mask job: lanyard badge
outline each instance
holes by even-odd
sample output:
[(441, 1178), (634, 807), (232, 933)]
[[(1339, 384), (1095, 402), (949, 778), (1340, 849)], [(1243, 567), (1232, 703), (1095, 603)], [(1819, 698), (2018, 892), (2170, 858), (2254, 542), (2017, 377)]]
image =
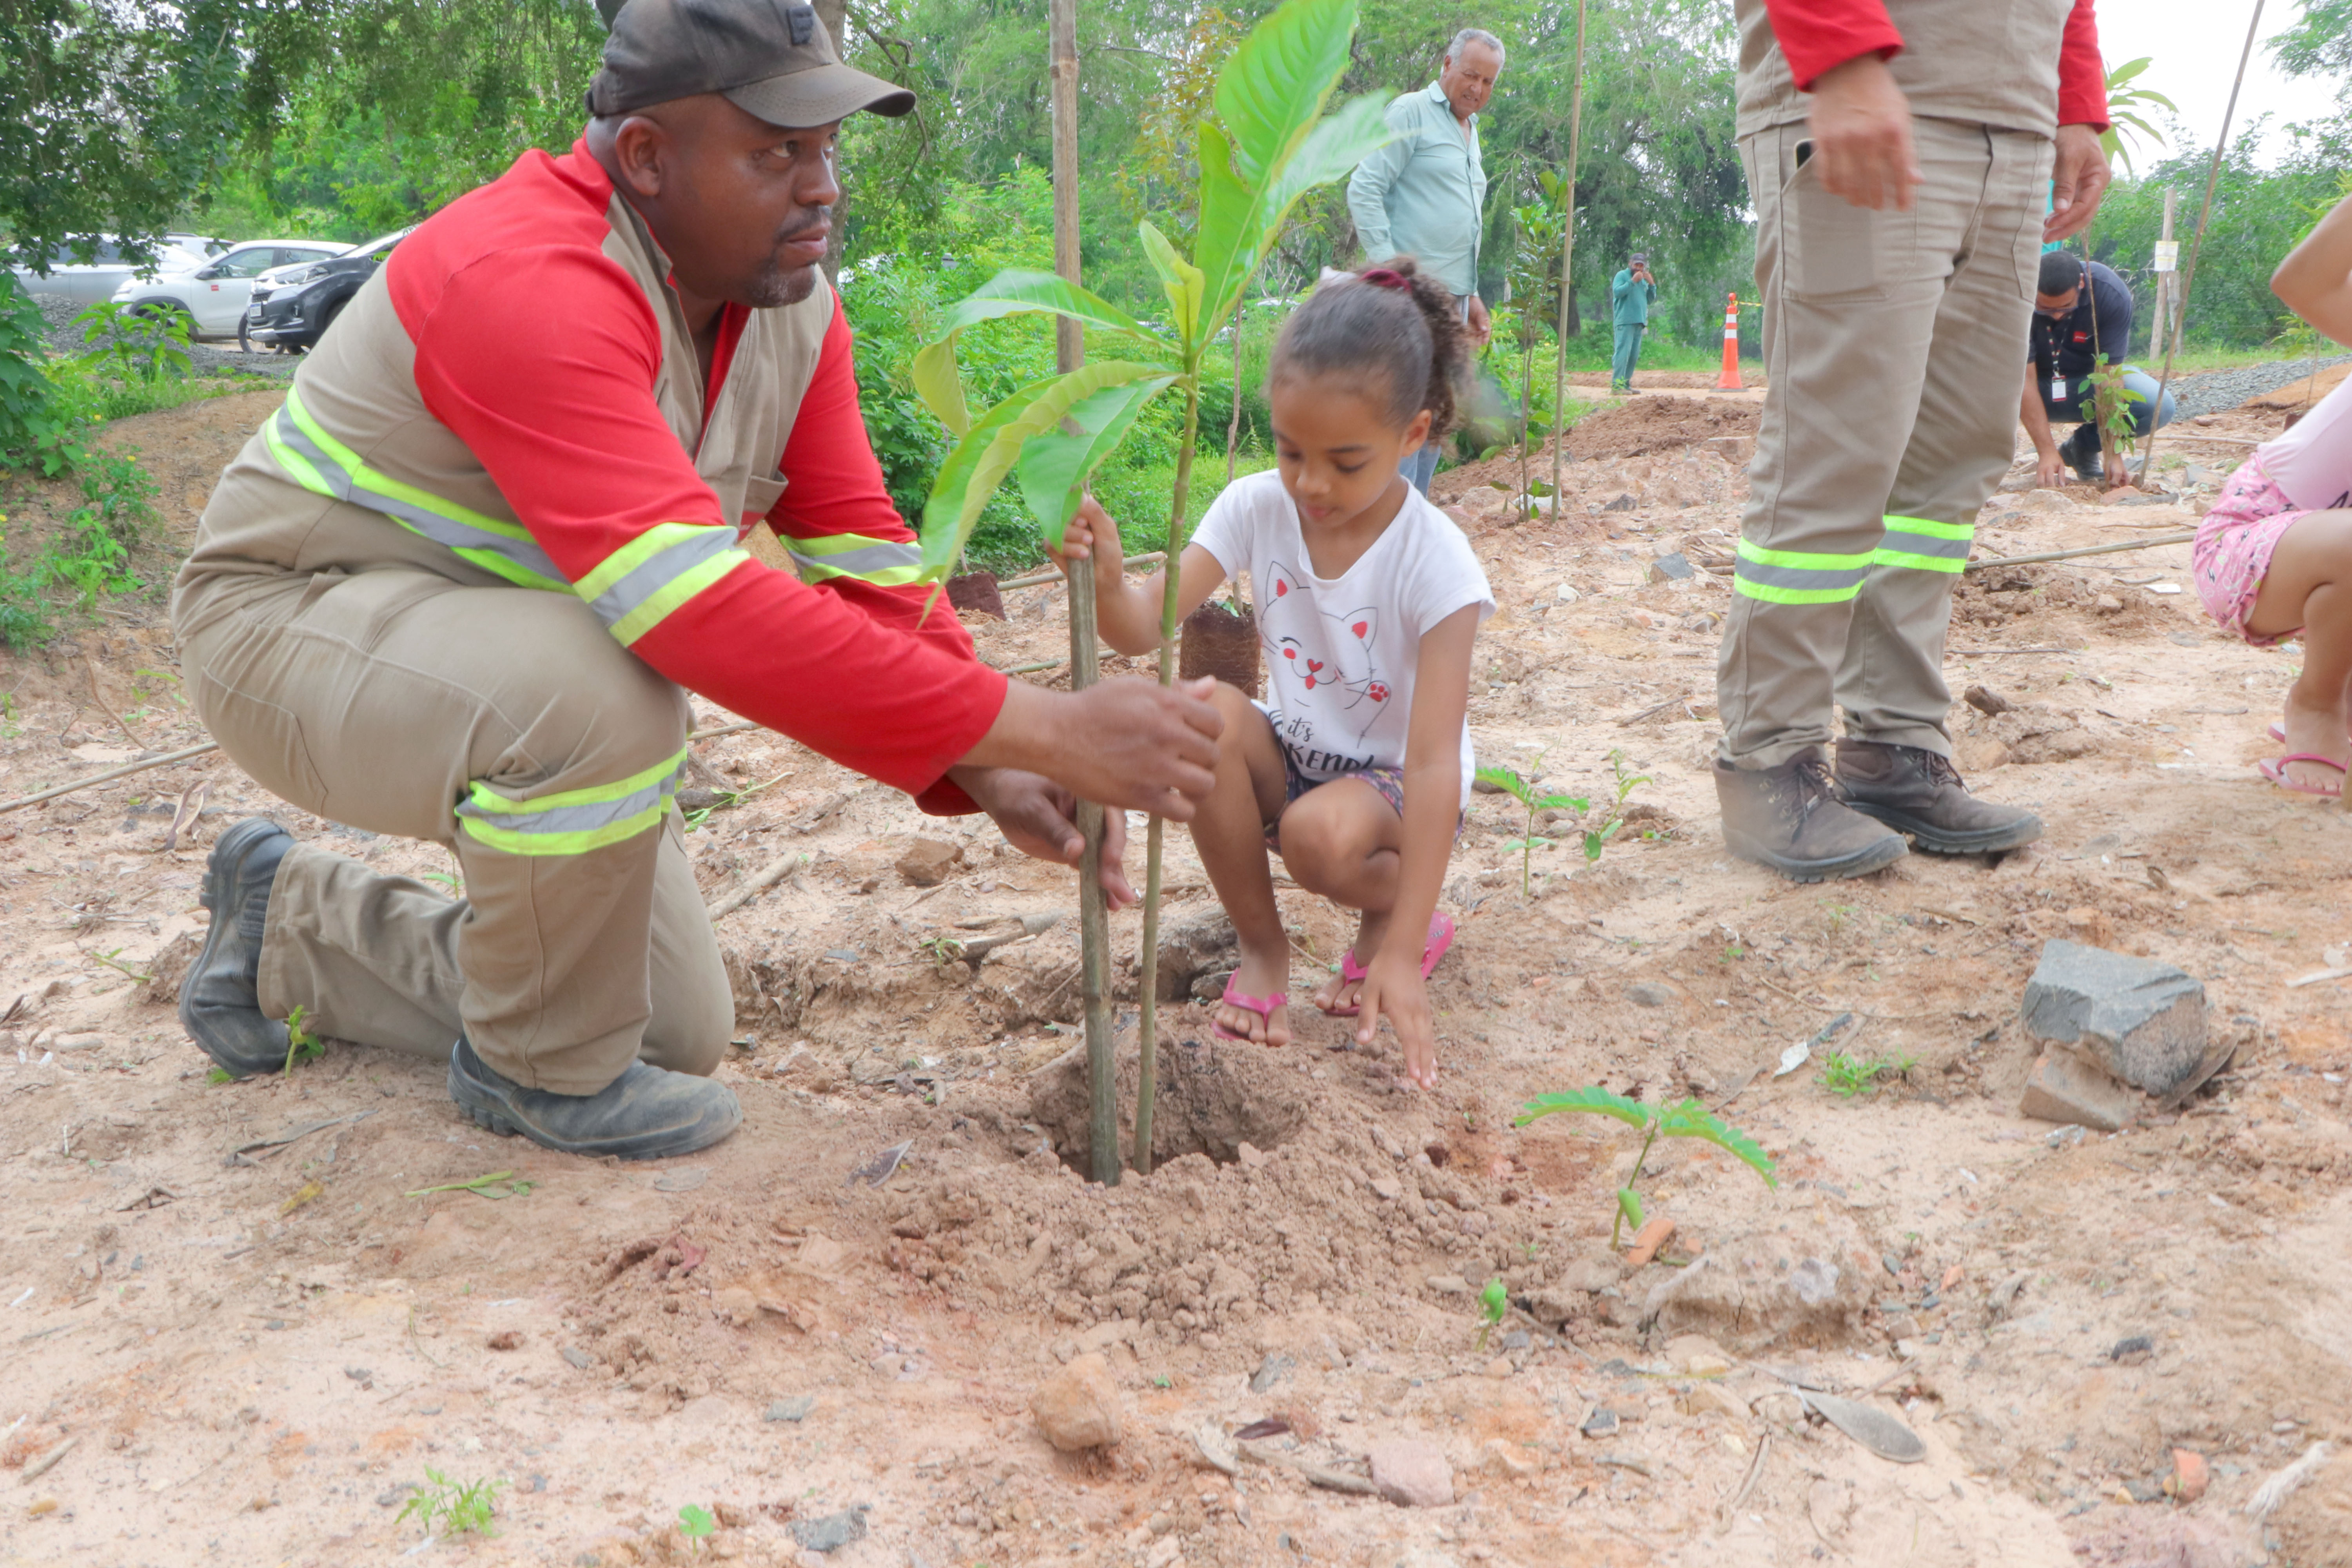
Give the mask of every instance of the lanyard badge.
[(2050, 385), (2050, 395), (2052, 401), (2063, 403), (2067, 400), (2068, 391), (2066, 380), (2062, 374), (2053, 374)]

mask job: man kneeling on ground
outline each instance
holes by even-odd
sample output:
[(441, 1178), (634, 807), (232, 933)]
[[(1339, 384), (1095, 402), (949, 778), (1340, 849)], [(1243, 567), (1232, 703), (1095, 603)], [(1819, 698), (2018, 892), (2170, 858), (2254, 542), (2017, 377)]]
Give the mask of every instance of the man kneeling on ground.
[[(2021, 406), (2021, 418), (2039, 456), (2038, 484), (2047, 487), (2063, 483), (2062, 464), (2072, 467), (2082, 482), (2113, 487), (2126, 482), (2122, 455), (2105, 448), (2094, 407), (2094, 373), (2101, 362), (2122, 365), (2122, 396), (2130, 412), (2136, 438), (2177, 417), (2177, 405), (2168, 390), (2158, 410), (2158, 383), (2136, 365), (2125, 363), (2133, 324), (2134, 300), (2128, 287), (2108, 266), (2063, 251), (2051, 251), (2041, 257), (2027, 378)], [(2053, 421), (2081, 421), (2063, 446), (2053, 442)]]
[[(608, 40), (583, 139), (560, 157), (535, 151), (404, 239), (301, 363), (285, 403), (223, 475), (173, 592), (173, 616), (194, 707), (230, 757), (269, 791), (332, 822), (450, 846), (464, 876), (461, 900), (301, 842), (265, 817), (236, 824), (214, 846), (202, 895), (213, 924), (182, 989), (181, 1017), (198, 1045), (238, 1078), (283, 1062), (294, 1008), (316, 1032), (444, 1060), (450, 1096), (477, 1124), (564, 1152), (646, 1159), (692, 1152), (729, 1134), (741, 1110), (711, 1075), (733, 1030), (732, 996), (674, 808), (695, 692), (910, 795), (929, 813), (989, 812), (1014, 845), (1047, 859), (1076, 860), (1074, 795), (1188, 819), (1213, 783), (1219, 721), (1205, 681), (1180, 690), (1114, 680), (1073, 696), (1005, 679), (918, 580), (921, 552), (892, 506), (861, 420), (846, 319), (823, 275), (840, 120), (857, 110), (906, 113), (913, 94), (843, 65), (811, 5), (788, 0), (629, 0)], [(1115, 836), (1105, 844), (1104, 886), (1125, 900)]]

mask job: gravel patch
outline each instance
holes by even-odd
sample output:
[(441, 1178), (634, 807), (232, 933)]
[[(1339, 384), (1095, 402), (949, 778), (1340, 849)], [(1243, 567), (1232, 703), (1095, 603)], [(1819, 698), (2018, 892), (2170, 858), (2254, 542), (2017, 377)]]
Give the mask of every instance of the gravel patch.
[[(189, 350), (193, 374), (200, 378), (248, 374), (284, 379), (291, 377), (302, 356), (262, 352), (247, 353), (204, 343), (192, 343)], [(74, 317), (86, 308), (82, 303), (58, 296), (37, 293), (32, 298), (42, 314), (53, 349), (63, 354), (81, 354), (95, 345), (85, 342), (81, 328), (72, 324)]]
[[(2221, 412), (2237, 406), (2247, 399), (2299, 381), (2312, 374), (2315, 363), (2309, 359), (2286, 360), (2176, 377), (2170, 388), (2183, 416)], [(2318, 358), (2317, 367), (2323, 369), (2352, 361), (2352, 353)], [(2150, 368), (2152, 374), (2160, 373), (2160, 364)]]

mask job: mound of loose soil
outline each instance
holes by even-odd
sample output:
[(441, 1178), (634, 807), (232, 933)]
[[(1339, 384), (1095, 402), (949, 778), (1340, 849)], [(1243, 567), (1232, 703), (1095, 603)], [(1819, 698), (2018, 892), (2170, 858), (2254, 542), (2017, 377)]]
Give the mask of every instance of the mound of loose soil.
[[(16, 1200), (0, 1261), (14, 1385), (0, 1407), (0, 1468), (34, 1473), (0, 1539), (27, 1562), (177, 1562), (157, 1541), (204, 1539), (222, 1561), (389, 1561), (422, 1537), (399, 1508), (427, 1474), (499, 1481), (499, 1561), (802, 1563), (804, 1540), (867, 1531), (834, 1560), (1252, 1568), (1262, 1563), (2029, 1563), (2190, 1562), (2262, 1483), (2352, 1407), (2351, 1138), (2340, 987), (2284, 983), (2342, 965), (2352, 848), (2331, 807), (2272, 791), (2252, 771), (2298, 655), (2218, 637), (2187, 587), (2186, 545), (1969, 575), (1959, 586), (1946, 673), (2008, 704), (1950, 717), (1972, 788), (2041, 814), (2049, 837), (1999, 861), (1916, 855), (1861, 880), (1801, 888), (1725, 855), (1712, 773), (1715, 670), (1751, 406), (1695, 396), (1636, 399), (1579, 427), (1558, 518), (1506, 515), (1514, 462), (1441, 477), (1496, 592), (1467, 709), (1476, 749), (1593, 806), (1528, 821), (1507, 798), (1475, 797), (1444, 885), (1460, 935), (1429, 982), (1442, 1075), (1433, 1092), (1400, 1085), (1395, 1047), (1295, 1004), (1286, 1050), (1213, 1041), (1205, 1007), (1234, 952), (1187, 834), (1170, 833), (1157, 1171), (1108, 1190), (1088, 1184), (1070, 871), (1024, 859), (984, 820), (945, 821), (765, 731), (729, 732), (695, 751), (730, 786), (767, 786), (687, 835), (698, 885), (715, 901), (788, 856), (799, 868), (719, 921), (738, 995), (737, 1045), (718, 1070), (746, 1108), (738, 1133), (694, 1159), (639, 1168), (557, 1156), (463, 1123), (434, 1063), (341, 1044), (291, 1074), (215, 1087), (168, 1005), (215, 834), (267, 809), (305, 841), (410, 877), (446, 876), (441, 847), (372, 837), (282, 808), (218, 753), (0, 816), (0, 1188)], [(2038, 1049), (2014, 1019), (2043, 942), (2058, 936), (2167, 960), (2197, 975), (2235, 1059), (2188, 1106), (2110, 1136), (2023, 1121), (2018, 1099)], [(168, 628), (109, 626), (0, 673), (6, 793), (26, 795), (135, 754), (89, 694), (91, 668), (145, 751), (203, 739), (184, 708), (131, 700), (135, 672), (171, 670)], [(1596, 1117), (1512, 1123), (1530, 1095), (1594, 1082), (1652, 1103), (1697, 1094), (1770, 1152), (1778, 1187), (1710, 1145), (1660, 1139), (1633, 1186), (1675, 1235), (1641, 1268), (1608, 1241), (1639, 1138)], [(2035, 491), (2024, 452), (1983, 547), (2016, 555), (2139, 537), (2149, 511)], [(1037, 1385), (1079, 1352), (1101, 1353), (1123, 1406), (1125, 1439), (1111, 1454), (1059, 1455), (1029, 1414)], [(177, 489), (181, 520), (267, 405), (173, 411), (129, 434)], [(1921, 1435), (1928, 1458), (1897, 1471), (1802, 1414), (1791, 1381), (1870, 1401)], [(1067, 652), (1064, 592), (1005, 594), (1007, 619), (966, 621), (992, 664), (1040, 665)], [(1426, 1445), (1461, 1500), (1416, 1510), (1334, 1489), (1399, 1439)], [(2270, 1522), (2297, 1562), (2339, 1556), (2348, 1489), (2339, 1459)], [(1351, 917), (1277, 880), (1302, 1000), (1354, 931)], [(1851, 1014), (1829, 1049), (1886, 1067), (1874, 1091), (1843, 1098), (1781, 1053)], [(1131, 1113), (1138, 914), (1111, 917), (1125, 1116)], [(2275, 431), (2284, 416), (2231, 413), (2172, 437), (2207, 463)], [(2159, 1489), (2175, 1446), (2210, 1457), (2211, 1493), (2178, 1508)], [(1622, 771), (1629, 826), (1587, 864), (1580, 843)], [(898, 869), (919, 837), (955, 849), (938, 882)], [(698, 1552), (675, 1531), (688, 1502), (720, 1521)], [(1234, 1429), (1265, 1417), (1288, 1427), (1227, 1461)], [(1481, 1337), (1477, 1292), (1504, 1281), (1506, 1318)], [(530, 1191), (434, 1190), (507, 1170)], [(210, 804), (168, 845), (173, 804)]]

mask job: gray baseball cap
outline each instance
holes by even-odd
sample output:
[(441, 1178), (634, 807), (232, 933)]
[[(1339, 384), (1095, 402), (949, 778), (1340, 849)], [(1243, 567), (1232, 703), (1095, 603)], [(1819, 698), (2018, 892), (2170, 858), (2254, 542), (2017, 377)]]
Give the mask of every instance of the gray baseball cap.
[(893, 117), (909, 112), (916, 101), (912, 91), (844, 64), (822, 21), (807, 0), (625, 0), (612, 18), (601, 69), (587, 90), (590, 115), (609, 118), (690, 96), (717, 92), (766, 123), (789, 129), (830, 124), (863, 109)]

